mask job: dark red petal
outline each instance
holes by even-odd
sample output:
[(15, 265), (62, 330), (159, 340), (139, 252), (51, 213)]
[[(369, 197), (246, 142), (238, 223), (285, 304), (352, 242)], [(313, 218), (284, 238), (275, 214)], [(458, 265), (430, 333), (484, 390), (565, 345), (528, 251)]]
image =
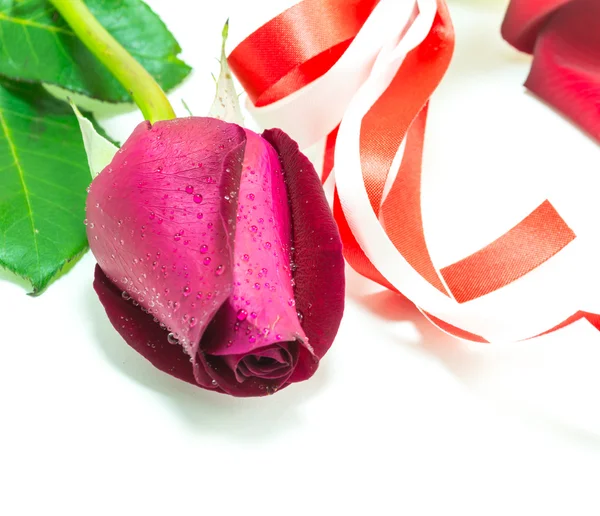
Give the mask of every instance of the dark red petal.
[[(108, 167), (93, 181), (86, 209), (90, 246), (101, 268), (116, 286), (124, 290), (176, 334), (188, 355), (195, 361), (198, 345), (206, 327), (232, 290), (232, 266), (233, 236), (235, 230), (236, 206), (225, 197), (238, 190), (246, 137), (243, 130), (237, 126), (208, 118), (185, 118), (138, 126)], [(206, 374), (195, 366), (198, 383), (203, 384)]]
[[(255, 369), (253, 374), (244, 362), (252, 356), (247, 354), (222, 356), (209, 355), (202, 352), (199, 353), (199, 359), (211, 376), (225, 393), (240, 397), (262, 396), (271, 394), (287, 386), (292, 375), (296, 368), (298, 361), (299, 349), (306, 349), (296, 342), (290, 342), (279, 345), (285, 348), (285, 352), (289, 366), (277, 370), (276, 374), (269, 374), (273, 371), (260, 371)], [(258, 349), (257, 354), (262, 353)]]
[(501, 28), (501, 32), (504, 39), (514, 47), (523, 52), (532, 54), (535, 46), (536, 40), (540, 31), (549, 20), (551, 15), (556, 12), (559, 8), (574, 0), (512, 0), (509, 6)]
[(279, 156), (284, 172), (292, 216), (293, 244), (295, 251), (293, 259), (296, 267), (294, 274), (296, 307), (302, 317), (302, 326), (317, 359), (301, 347), (297, 367), (289, 381), (293, 382), (304, 380), (312, 375), (318, 366), (318, 358), (323, 357), (331, 345), (337, 333), (344, 309), (344, 294), (345, 284), (342, 246), (338, 230), (327, 202), (319, 179), (310, 161), (300, 152), (297, 144), (281, 130), (273, 129), (264, 132), (262, 136), (274, 147)]
[(535, 49), (534, 58), (530, 74), (525, 84), (528, 89), (556, 108), (561, 111), (600, 142), (600, 0), (576, 0), (559, 10), (539, 35)]
[(534, 54), (532, 68), (525, 86), (535, 94), (562, 112), (600, 142), (600, 2), (596, 0), (512, 0), (502, 27), (502, 33), (506, 40), (520, 50)]
[[(167, 331), (162, 329), (153, 320), (153, 316), (143, 312), (139, 306), (134, 306), (132, 302), (124, 299), (121, 290), (114, 285), (103, 272), (100, 267), (96, 265), (94, 283), (94, 288), (112, 324), (122, 337), (129, 345), (153, 364), (158, 369), (184, 381), (197, 385), (190, 360), (183, 350), (181, 346), (169, 344), (167, 340)], [(205, 374), (202, 386), (210, 389), (215, 388), (210, 377)]]

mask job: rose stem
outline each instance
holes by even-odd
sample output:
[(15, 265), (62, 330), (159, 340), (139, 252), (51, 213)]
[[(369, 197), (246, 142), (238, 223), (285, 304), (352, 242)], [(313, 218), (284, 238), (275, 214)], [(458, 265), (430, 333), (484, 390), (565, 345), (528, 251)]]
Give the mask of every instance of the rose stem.
[(89, 10), (82, 0), (50, 0), (78, 37), (95, 56), (106, 66), (113, 75), (129, 93), (146, 119), (153, 123), (159, 120), (166, 120), (176, 118), (175, 113), (164, 92), (154, 79), (104, 28)]

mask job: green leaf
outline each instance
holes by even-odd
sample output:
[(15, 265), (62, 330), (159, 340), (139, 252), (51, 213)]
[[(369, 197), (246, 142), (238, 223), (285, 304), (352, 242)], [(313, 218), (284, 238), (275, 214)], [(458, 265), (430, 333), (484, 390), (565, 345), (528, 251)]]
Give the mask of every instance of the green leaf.
[(91, 120), (83, 116), (75, 104), (71, 100), (71, 106), (78, 120), (88, 161), (88, 163), (92, 179), (96, 177), (112, 160), (119, 148), (98, 132)]
[(0, 265), (32, 283), (34, 294), (40, 293), (65, 265), (85, 251), (87, 243), (84, 225), (86, 190), (91, 180), (78, 122), (69, 105), (50, 96), (41, 85), (19, 83), (0, 79)]
[[(0, 74), (12, 79), (48, 83), (101, 100), (117, 102), (130, 101), (129, 95), (100, 62), (91, 54), (47, 0), (0, 0)], [(168, 90), (180, 83), (190, 73), (190, 67), (176, 57), (182, 51), (177, 42), (157, 15), (140, 0), (86, 0), (86, 4), (102, 25), (152, 74), (163, 89)]]

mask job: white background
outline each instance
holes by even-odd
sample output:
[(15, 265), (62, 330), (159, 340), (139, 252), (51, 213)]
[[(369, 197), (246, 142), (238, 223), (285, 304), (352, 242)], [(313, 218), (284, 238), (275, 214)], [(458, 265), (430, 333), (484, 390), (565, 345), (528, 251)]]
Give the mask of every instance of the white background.
[[(111, 327), (92, 289), (93, 257), (89, 254), (39, 298), (26, 297), (24, 285), (0, 274), (0, 514), (8, 516), (33, 515), (263, 515), (346, 514), (393, 515), (598, 514), (600, 510), (600, 335), (585, 322), (532, 342), (491, 346), (463, 344), (439, 332), (406, 303), (350, 273), (346, 313), (335, 345), (312, 380), (263, 399), (236, 399), (202, 391), (159, 372), (127, 346)], [(569, 144), (554, 150), (543, 166), (552, 167), (557, 155), (590, 151), (590, 141), (522, 90), (530, 60), (503, 43), (498, 32), (506, 0), (455, 0), (449, 3), (458, 34), (456, 60), (434, 108), (428, 143), (429, 163), (445, 162), (474, 171), (488, 160), (495, 166), (519, 166), (518, 154), (532, 151), (511, 135), (511, 118), (493, 115), (510, 112), (515, 97), (530, 110), (523, 119), (531, 130), (534, 151), (543, 154), (543, 144), (535, 133), (560, 132)], [(214, 90), (210, 72), (216, 73), (222, 23), (250, 0), (207, 2), (187, 0), (149, 1), (181, 42), (184, 59), (195, 68), (191, 78), (171, 96), (177, 111), (184, 116), (179, 99), (183, 97), (196, 115), (208, 112)], [(112, 135), (123, 140), (141, 117), (132, 107), (96, 107)], [(469, 159), (464, 142), (477, 137), (480, 150), (487, 122), (506, 137), (500, 153), (497, 140)], [(481, 114), (483, 98), (493, 101), (488, 122)], [(455, 102), (478, 98), (458, 116)]]

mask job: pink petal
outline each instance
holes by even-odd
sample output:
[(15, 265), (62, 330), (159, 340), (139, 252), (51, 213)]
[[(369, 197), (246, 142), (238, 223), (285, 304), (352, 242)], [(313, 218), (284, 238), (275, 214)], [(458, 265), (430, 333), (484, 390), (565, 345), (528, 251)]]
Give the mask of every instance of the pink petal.
[(276, 150), (283, 168), (292, 218), (292, 244), (295, 249), (294, 258), (295, 270), (293, 274), (295, 285), (294, 289), (296, 308), (302, 317), (302, 327), (314, 352), (314, 356), (301, 347), (299, 351), (298, 363), (289, 382), (301, 381), (310, 377), (318, 367), (318, 359), (322, 358), (330, 347), (337, 333), (344, 309), (344, 293), (345, 287), (344, 264), (340, 236), (324, 194), (320, 181), (310, 161), (300, 152), (296, 143), (280, 129), (267, 130), (262, 135)]
[[(101, 268), (112, 282), (134, 299), (176, 335), (188, 356), (192, 358), (197, 382), (206, 388), (206, 375), (195, 362), (200, 339), (211, 319), (231, 293), (233, 274), (233, 237), (235, 228), (236, 204), (230, 200), (231, 192), (237, 193), (245, 144), (245, 133), (238, 126), (207, 118), (185, 118), (138, 126), (108, 167), (93, 181), (87, 203), (88, 235), (90, 246)], [(145, 344), (125, 339), (137, 349)]]
[(240, 355), (282, 341), (307, 340), (298, 320), (292, 284), (291, 262), (291, 220), (283, 174), (277, 155), (271, 145), (253, 132), (246, 130), (247, 142), (239, 193), (237, 220), (234, 247), (233, 291), (228, 300), (222, 307), (213, 323), (219, 328), (217, 339), (209, 341), (205, 339), (202, 344), (203, 351), (216, 355)]
[[(211, 356), (226, 356), (224, 363), (231, 367), (239, 384), (240, 373), (237, 369), (239, 361), (257, 365), (249, 368), (260, 377), (280, 381), (262, 385), (263, 389), (280, 389), (294, 369), (278, 368), (278, 375), (259, 375), (260, 357), (275, 344), (288, 353), (284, 343), (297, 341), (311, 353), (311, 348), (299, 322), (296, 308), (292, 283), (291, 258), (291, 219), (285, 182), (278, 156), (270, 144), (254, 132), (246, 130), (247, 142), (239, 193), (237, 222), (234, 247), (234, 263), (233, 292), (216, 316), (201, 343), (202, 350), (208, 355), (206, 359), (208, 363), (215, 363)], [(239, 386), (229, 386), (222, 383), (231, 376), (217, 380), (225, 391), (238, 390)], [(287, 367), (292, 368), (292, 361), (287, 360)]]
[(96, 266), (95, 272), (94, 287), (111, 323), (129, 345), (153, 364), (156, 368), (184, 381), (210, 389), (220, 390), (212, 382), (212, 378), (205, 373), (204, 368), (199, 368), (199, 372), (203, 375), (199, 383), (195, 377), (192, 364), (181, 346), (169, 344), (167, 338), (168, 331), (153, 321), (153, 316), (144, 312), (137, 306), (123, 298), (121, 290), (110, 281), (99, 266)]

